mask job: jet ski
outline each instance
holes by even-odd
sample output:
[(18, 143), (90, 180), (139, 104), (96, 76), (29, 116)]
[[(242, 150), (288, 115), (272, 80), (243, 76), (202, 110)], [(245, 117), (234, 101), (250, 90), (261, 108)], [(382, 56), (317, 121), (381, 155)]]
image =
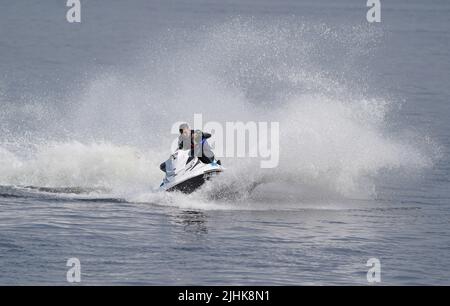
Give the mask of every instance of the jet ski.
[(219, 161), (215, 160), (212, 162), (207, 164), (202, 162), (198, 157), (192, 156), (190, 155), (191, 150), (184, 150), (180, 149), (173, 153), (168, 160), (161, 164), (160, 168), (166, 175), (159, 188), (160, 191), (180, 191), (189, 194), (196, 190), (212, 177), (224, 171), (224, 168)]

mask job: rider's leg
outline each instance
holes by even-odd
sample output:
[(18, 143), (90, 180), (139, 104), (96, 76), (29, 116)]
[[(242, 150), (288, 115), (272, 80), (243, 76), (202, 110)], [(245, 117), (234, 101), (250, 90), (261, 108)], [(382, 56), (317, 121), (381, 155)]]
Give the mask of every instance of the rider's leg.
[(202, 150), (201, 155), (198, 156), (199, 159), (203, 162), (209, 164), (207, 163), (212, 163), (215, 159), (214, 154), (212, 151), (212, 149), (208, 143), (207, 141), (204, 141), (202, 146)]

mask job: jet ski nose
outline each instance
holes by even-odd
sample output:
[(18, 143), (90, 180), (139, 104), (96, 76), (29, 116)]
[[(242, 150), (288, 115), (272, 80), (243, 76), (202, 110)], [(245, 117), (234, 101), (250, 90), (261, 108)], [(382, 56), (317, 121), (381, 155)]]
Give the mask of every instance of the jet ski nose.
[(204, 162), (195, 157), (190, 157), (190, 150), (178, 150), (164, 163), (162, 167), (165, 171), (166, 176), (160, 186), (160, 190), (169, 191), (173, 191), (177, 190), (186, 193), (190, 193), (194, 191), (202, 185), (214, 175), (218, 174), (224, 170), (220, 160), (213, 159), (212, 162)]

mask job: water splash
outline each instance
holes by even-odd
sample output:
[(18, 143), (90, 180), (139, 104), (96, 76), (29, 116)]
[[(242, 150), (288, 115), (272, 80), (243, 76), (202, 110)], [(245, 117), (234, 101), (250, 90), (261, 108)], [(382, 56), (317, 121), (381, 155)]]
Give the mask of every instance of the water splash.
[[(65, 101), (52, 101), (51, 97), (34, 97), (21, 103), (13, 103), (2, 96), (0, 159), (0, 184), (60, 188), (104, 188), (117, 195), (131, 200), (166, 203), (196, 203), (199, 207), (208, 202), (243, 202), (260, 197), (266, 190), (289, 189), (284, 195), (292, 194), (297, 198), (316, 196), (372, 197), (376, 190), (375, 178), (381, 171), (391, 171), (392, 175), (400, 171), (413, 173), (432, 166), (436, 154), (431, 153), (432, 141), (422, 141), (425, 137), (390, 129), (388, 115), (394, 111), (396, 103), (388, 94), (374, 94), (370, 87), (370, 64), (367, 60), (383, 33), (362, 26), (335, 28), (325, 24), (303, 23), (290, 19), (261, 21), (256, 19), (235, 18), (225, 23), (189, 32), (170, 32), (137, 57), (134, 71), (106, 71), (87, 81), (83, 91), (70, 93)], [(149, 195), (148, 190), (158, 185), (162, 175), (157, 165), (165, 159), (174, 136), (168, 132), (174, 122), (190, 120), (200, 111), (206, 121), (279, 121), (281, 131), (280, 166), (275, 169), (260, 169), (255, 159), (225, 159), (228, 173), (191, 197)], [(401, 130), (409, 131), (406, 122)]]

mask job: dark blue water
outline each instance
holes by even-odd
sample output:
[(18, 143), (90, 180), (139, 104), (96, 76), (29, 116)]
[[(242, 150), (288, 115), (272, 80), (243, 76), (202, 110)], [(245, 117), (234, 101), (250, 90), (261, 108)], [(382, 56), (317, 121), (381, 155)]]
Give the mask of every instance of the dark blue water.
[[(367, 24), (365, 1), (178, 1), (82, 1), (82, 24), (68, 24), (65, 19), (66, 6), (58, 2), (17, 1), (0, 4), (0, 284), (66, 284), (67, 260), (75, 256), (81, 263), (81, 284), (232, 285), (368, 284), (366, 261), (372, 257), (381, 261), (381, 284), (450, 284), (450, 185), (449, 134), (450, 4), (446, 1), (382, 1), (382, 23)], [(192, 120), (194, 112), (219, 122), (258, 120), (279, 121), (282, 135), (279, 168), (262, 170), (250, 159), (224, 158), (229, 174), (192, 196), (160, 194), (152, 191), (163, 177), (157, 166), (169, 154), (171, 125), (178, 120)], [(227, 190), (226, 196), (215, 197), (217, 189)]]

